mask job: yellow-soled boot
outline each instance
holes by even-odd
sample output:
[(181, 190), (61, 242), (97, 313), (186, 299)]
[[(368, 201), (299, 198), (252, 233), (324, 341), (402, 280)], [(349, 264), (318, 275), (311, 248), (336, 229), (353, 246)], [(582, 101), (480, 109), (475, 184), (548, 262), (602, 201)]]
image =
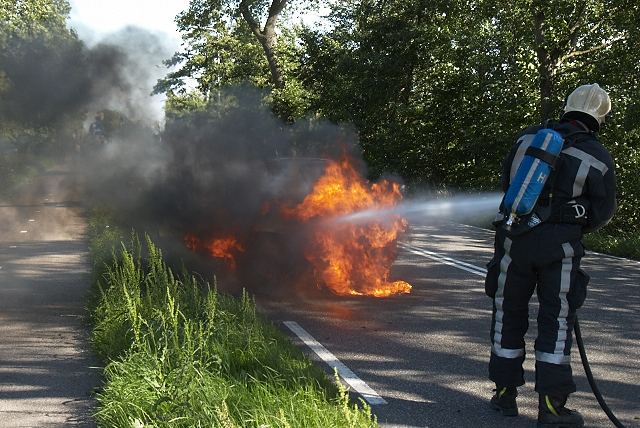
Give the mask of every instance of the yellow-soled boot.
[(564, 407), (568, 396), (556, 396), (540, 395), (538, 421), (537, 428), (580, 428), (584, 426), (584, 420), (581, 414), (574, 410), (570, 410)]
[(516, 398), (518, 394), (516, 388), (512, 388), (497, 386), (495, 390), (496, 391), (495, 395), (491, 399), (490, 404), (492, 409), (499, 411), (502, 415), (509, 416), (518, 416), (518, 409), (516, 401)]

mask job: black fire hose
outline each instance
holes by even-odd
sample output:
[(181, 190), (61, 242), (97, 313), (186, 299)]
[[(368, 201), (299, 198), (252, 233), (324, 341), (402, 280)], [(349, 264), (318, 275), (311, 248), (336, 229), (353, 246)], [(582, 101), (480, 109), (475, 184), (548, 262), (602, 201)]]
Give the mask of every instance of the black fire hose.
[(619, 420), (615, 416), (605, 402), (596, 384), (591, 371), (587, 358), (581, 335), (577, 314), (576, 314), (575, 318), (574, 331), (576, 340), (583, 365), (588, 381), (597, 400), (603, 410), (616, 427), (621, 428), (625, 428)]

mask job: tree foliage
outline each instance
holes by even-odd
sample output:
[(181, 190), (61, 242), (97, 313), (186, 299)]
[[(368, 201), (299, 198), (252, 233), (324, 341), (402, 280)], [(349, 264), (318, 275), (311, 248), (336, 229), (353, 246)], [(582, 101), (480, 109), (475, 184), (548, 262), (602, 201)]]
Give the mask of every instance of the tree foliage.
[(367, 0), (359, 2), (345, 1), (337, 5), (333, 13), (335, 29), (329, 34), (311, 34), (308, 39), (309, 48), (306, 75), (317, 99), (317, 107), (335, 121), (353, 121), (358, 128), (367, 159), (377, 174), (387, 170), (396, 172), (411, 182), (458, 183), (462, 171), (469, 177), (469, 169), (474, 173), (466, 184), (483, 185), (491, 184), (499, 161), (495, 160), (495, 152), (504, 149), (507, 143), (504, 136), (497, 137), (490, 129), (495, 125), (496, 115), (487, 114), (505, 103), (512, 109), (503, 118), (522, 124), (529, 117), (527, 88), (520, 88), (514, 93), (501, 83), (510, 79), (527, 82), (518, 75), (528, 71), (509, 66), (515, 59), (504, 41), (491, 39), (495, 32), (491, 15), (485, 9), (469, 10), (466, 2), (415, 2), (404, 0), (382, 3)]
[[(397, 172), (409, 181), (469, 188), (494, 187), (497, 183), (501, 160), (521, 128), (539, 122), (544, 118), (558, 119), (564, 98), (579, 84), (599, 82), (613, 97), (617, 116), (603, 136), (605, 143), (610, 137), (626, 140), (637, 122), (637, 108), (628, 109), (629, 101), (638, 99), (635, 81), (640, 56), (637, 41), (640, 12), (633, 2), (599, 1), (595, 2), (518, 0), (507, 2), (499, 0), (420, 1), (396, 0), (381, 2), (373, 0), (342, 0), (334, 3), (331, 19), (335, 27), (329, 33), (307, 33), (304, 69), (305, 83), (312, 91), (315, 108), (335, 121), (356, 123), (365, 154), (375, 174), (390, 170)], [(626, 127), (616, 124), (623, 119)]]
[[(638, 89), (635, 81), (640, 72), (640, 9), (634, 1), (516, 0), (338, 0), (331, 2), (330, 26), (328, 30), (293, 29), (278, 40), (278, 59), (286, 86), (278, 89), (269, 71), (269, 64), (249, 21), (243, 19), (242, 3), (198, 0), (180, 17), (191, 50), (173, 61), (186, 64), (174, 78), (197, 77), (202, 93), (215, 96), (215, 88), (242, 80), (272, 89), (272, 103), (290, 121), (309, 112), (337, 123), (353, 124), (357, 130), (364, 155), (373, 176), (395, 171), (411, 185), (483, 189), (497, 187), (502, 160), (520, 129), (548, 118), (559, 119), (565, 97), (578, 85), (597, 82), (611, 94), (615, 115), (600, 136), (616, 159), (621, 213), (610, 227), (638, 230), (640, 219), (633, 208), (640, 203), (638, 168), (639, 122)], [(249, 10), (266, 18), (269, 2), (250, 5)], [(179, 87), (167, 79), (165, 89)]]
[(0, 7), (0, 126), (3, 138), (11, 140), (24, 152), (50, 141), (54, 136), (81, 124), (82, 107), (78, 101), (88, 82), (81, 50), (82, 46), (75, 33), (66, 29), (66, 21), (70, 8), (67, 0), (2, 0)]
[(300, 104), (295, 97), (302, 95), (302, 88), (294, 78), (290, 85), (285, 76), (291, 76), (291, 71), (297, 67), (296, 59), (291, 56), (297, 54), (294, 29), (278, 25), (288, 8), (295, 8), (306, 0), (293, 4), (286, 0), (200, 0), (191, 0), (189, 9), (178, 16), (177, 21), (186, 43), (186, 51), (177, 53), (165, 65), (181, 67), (176, 71), (168, 74), (167, 78), (159, 81), (153, 92), (157, 93), (177, 91), (184, 94), (185, 80), (192, 79), (197, 80), (197, 90), (206, 96), (214, 96), (224, 86), (249, 82), (259, 88), (267, 88), (273, 90), (274, 111), (283, 119), (290, 122), (300, 113)]
[[(217, 22), (210, 27), (189, 29), (187, 37), (189, 41), (186, 51), (177, 53), (166, 64), (172, 66), (181, 65), (179, 70), (169, 73), (166, 79), (161, 80), (155, 88), (156, 93), (168, 91), (182, 93), (186, 80), (194, 78), (197, 82), (196, 87), (200, 93), (210, 96), (214, 95), (218, 88), (248, 82), (258, 87), (264, 87), (269, 84), (268, 65), (259, 45), (244, 22), (236, 19), (231, 26), (223, 21)], [(186, 19), (183, 15), (182, 20)]]
[(0, 22), (3, 30), (0, 34), (0, 45), (3, 49), (7, 47), (11, 39), (32, 37), (43, 34), (48, 33), (64, 32), (66, 19), (70, 11), (68, 0), (2, 0), (0, 3)]

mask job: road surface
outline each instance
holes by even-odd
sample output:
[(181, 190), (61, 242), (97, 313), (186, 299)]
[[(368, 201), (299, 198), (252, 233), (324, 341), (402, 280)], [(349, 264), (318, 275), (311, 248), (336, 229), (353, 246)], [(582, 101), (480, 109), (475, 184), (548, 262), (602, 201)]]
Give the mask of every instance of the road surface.
[(17, 194), (15, 198), (0, 203), (0, 425), (4, 428), (21, 427), (95, 427), (91, 417), (92, 391), (100, 384), (98, 364), (88, 350), (89, 329), (83, 322), (85, 298), (91, 282), (86, 240), (84, 236), (85, 224), (78, 201), (77, 176), (62, 166), (40, 175), (35, 183)]
[[(330, 373), (337, 360), (387, 404), (373, 404), (372, 409), (381, 427), (430, 427), (536, 427), (538, 395), (533, 390), (534, 372), (533, 347), (536, 314), (535, 304), (531, 305), (531, 326), (527, 338), (526, 385), (520, 388), (518, 400), (521, 416), (509, 419), (490, 409), (488, 402), (495, 387), (487, 378), (491, 300), (484, 295), (484, 268), (492, 254), (493, 233), (487, 230), (448, 223), (413, 225), (413, 233), (391, 271), (392, 280), (404, 280), (413, 285), (412, 293), (384, 299), (319, 295), (270, 301), (258, 299), (259, 308), (307, 354)], [(640, 297), (640, 262), (589, 253), (583, 260), (583, 267), (591, 276), (589, 295), (578, 315), (589, 360), (600, 390), (616, 416), (627, 427), (640, 427)], [(585, 417), (587, 427), (609, 427), (613, 425), (599, 406), (588, 385), (576, 346), (572, 364), (578, 392), (572, 395), (568, 407), (578, 409)], [(330, 356), (328, 364), (306, 343), (290, 328), (297, 325), (318, 343)], [(354, 394), (379, 400), (366, 389), (364, 394)]]
[[(318, 293), (275, 300), (258, 298), (258, 306), (286, 335), (329, 373), (338, 362), (343, 366), (341, 374), (352, 384), (353, 395), (368, 399), (382, 428), (401, 427), (536, 427), (537, 396), (533, 390), (533, 358), (526, 359), (526, 385), (520, 389), (519, 418), (504, 418), (487, 406), (493, 386), (487, 379), (491, 301), (483, 293), (484, 266), (491, 256), (493, 234), (486, 230), (450, 223), (412, 224), (412, 233), (392, 271), (392, 280), (405, 280), (414, 286), (410, 294), (383, 299), (356, 297), (347, 298)], [(9, 202), (0, 203), (0, 426), (5, 427), (93, 427), (91, 393), (100, 382), (98, 364), (88, 350), (88, 329), (81, 320), (85, 298), (90, 284), (90, 271), (75, 175), (61, 167), (42, 175), (34, 186)], [(588, 356), (599, 387), (614, 413), (628, 427), (640, 427), (640, 364), (640, 263), (591, 253), (583, 259), (583, 267), (591, 276), (589, 296), (579, 315)], [(573, 366), (579, 391), (571, 397), (570, 406), (579, 409), (586, 418), (586, 427), (613, 427), (590, 391), (575, 347)], [(533, 304), (527, 354), (532, 355), (536, 313)]]

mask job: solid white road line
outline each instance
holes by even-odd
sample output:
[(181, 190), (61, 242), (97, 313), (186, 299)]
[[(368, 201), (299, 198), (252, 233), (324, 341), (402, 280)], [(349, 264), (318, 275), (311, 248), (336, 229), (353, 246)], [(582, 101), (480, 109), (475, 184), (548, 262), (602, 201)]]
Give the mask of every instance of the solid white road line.
[(486, 268), (479, 267), (471, 264), (436, 253), (413, 246), (401, 243), (398, 245), (413, 253), (454, 267), (485, 277), (487, 272)]
[(323, 360), (331, 367), (336, 369), (339, 376), (354, 390), (362, 396), (367, 403), (371, 405), (382, 404), (387, 404), (387, 402), (363, 381), (359, 378), (347, 367), (322, 345), (307, 332), (295, 322), (291, 321), (285, 321), (284, 324), (294, 333)]

